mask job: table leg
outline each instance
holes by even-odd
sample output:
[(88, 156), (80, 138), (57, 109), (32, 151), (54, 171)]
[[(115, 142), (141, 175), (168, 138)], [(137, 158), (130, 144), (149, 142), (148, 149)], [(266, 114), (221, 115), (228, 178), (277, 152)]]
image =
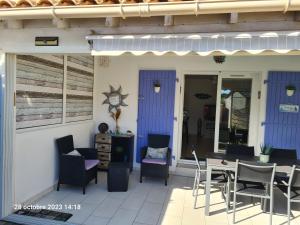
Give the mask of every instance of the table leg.
[(212, 168), (209, 166), (207, 166), (206, 181), (206, 192), (205, 209), (205, 215), (208, 216), (209, 216), (210, 199), (210, 194), (211, 182), (211, 178)]

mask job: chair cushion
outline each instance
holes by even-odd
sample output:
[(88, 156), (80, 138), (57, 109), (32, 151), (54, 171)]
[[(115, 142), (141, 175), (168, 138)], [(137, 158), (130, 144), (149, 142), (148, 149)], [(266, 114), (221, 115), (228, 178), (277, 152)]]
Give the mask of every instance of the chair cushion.
[(88, 170), (98, 165), (100, 161), (98, 160), (85, 160), (85, 169)]
[(74, 150), (72, 151), (66, 154), (68, 155), (81, 156), (81, 154), (76, 150)]
[(164, 159), (153, 159), (145, 158), (141, 161), (144, 163), (152, 164), (165, 165), (167, 164), (167, 161)]
[(164, 159), (165, 160), (167, 155), (168, 147), (162, 148), (156, 148), (148, 147), (147, 149), (147, 153), (145, 158), (150, 159), (162, 159), (160, 160)]

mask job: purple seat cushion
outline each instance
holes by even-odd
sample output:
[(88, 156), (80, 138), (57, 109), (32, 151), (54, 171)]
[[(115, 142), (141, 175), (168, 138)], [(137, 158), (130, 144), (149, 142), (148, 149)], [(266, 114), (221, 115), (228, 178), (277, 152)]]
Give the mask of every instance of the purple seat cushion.
[(167, 164), (167, 161), (164, 159), (153, 159), (145, 158), (141, 161), (144, 163), (154, 164), (165, 165)]
[(98, 160), (85, 160), (85, 169), (88, 170), (94, 167), (95, 166), (97, 166), (100, 161)]

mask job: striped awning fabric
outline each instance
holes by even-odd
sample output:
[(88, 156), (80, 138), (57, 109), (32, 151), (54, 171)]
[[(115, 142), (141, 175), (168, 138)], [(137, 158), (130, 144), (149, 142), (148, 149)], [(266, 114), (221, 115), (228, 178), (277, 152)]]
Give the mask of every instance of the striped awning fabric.
[(296, 51), (300, 50), (300, 31), (291, 31), (289, 32), (264, 32), (236, 33), (202, 34), (178, 34), (144, 35), (99, 35), (87, 36), (86, 39), (92, 42), (92, 55), (98, 55), (117, 56), (126, 53), (131, 53), (135, 55), (142, 55), (150, 52), (156, 55), (163, 55), (167, 53), (174, 53), (181, 56), (191, 53), (195, 53), (202, 56), (206, 56), (212, 54), (219, 54), (232, 55), (241, 52), (246, 52), (252, 54), (259, 54), (269, 50), (277, 53), (286, 54), (291, 51)]

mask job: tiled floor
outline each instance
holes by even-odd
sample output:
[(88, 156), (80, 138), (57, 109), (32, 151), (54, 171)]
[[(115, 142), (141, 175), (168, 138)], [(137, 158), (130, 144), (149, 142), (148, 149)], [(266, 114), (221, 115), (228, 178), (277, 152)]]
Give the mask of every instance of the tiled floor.
[[(120, 193), (109, 193), (106, 189), (106, 173), (99, 173), (99, 184), (90, 183), (86, 191), (86, 195), (82, 194), (81, 189), (67, 186), (62, 186), (59, 192), (53, 191), (38, 201), (37, 204), (41, 205), (54, 204), (81, 204), (81, 210), (63, 210), (74, 214), (68, 221), (76, 224), (93, 225), (232, 225), (232, 215), (231, 211), (227, 215), (224, 202), (218, 189), (212, 189), (211, 208), (211, 216), (206, 217), (204, 214), (204, 199), (203, 190), (200, 190), (198, 201), (197, 209), (194, 209), (193, 204), (194, 198), (192, 195), (192, 190), (193, 178), (178, 176), (170, 176), (169, 185), (165, 188), (163, 180), (147, 179), (141, 184), (138, 181), (138, 173), (131, 173), (129, 188), (128, 192)], [(251, 203), (243, 202), (243, 206), (237, 210), (237, 224), (242, 225), (261, 225), (268, 224), (269, 215), (261, 212), (259, 203), (254, 205)], [(275, 204), (276, 211), (285, 212), (286, 200), (277, 192)], [(273, 215), (273, 225), (281, 225), (286, 224), (286, 219), (285, 215)], [(292, 220), (291, 225), (300, 225), (300, 211), (293, 211), (295, 218)]]

